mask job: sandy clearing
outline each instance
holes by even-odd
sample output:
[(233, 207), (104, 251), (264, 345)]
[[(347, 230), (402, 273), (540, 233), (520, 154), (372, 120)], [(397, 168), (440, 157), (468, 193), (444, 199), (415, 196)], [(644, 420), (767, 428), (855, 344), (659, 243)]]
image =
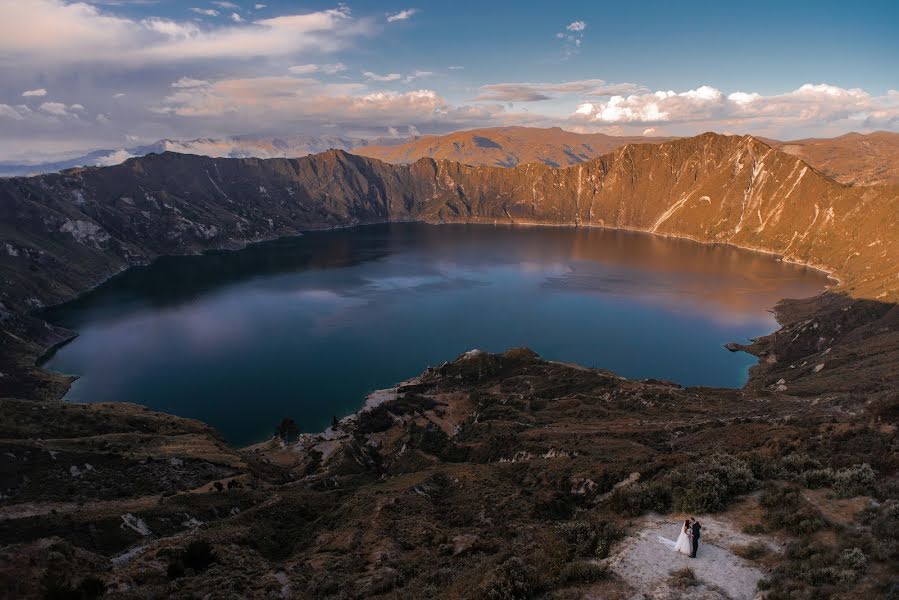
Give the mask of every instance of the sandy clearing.
[[(609, 562), (613, 571), (637, 591), (633, 598), (671, 598), (672, 591), (667, 582), (671, 572), (686, 567), (692, 568), (702, 585), (689, 592), (691, 597), (712, 598), (728, 598), (734, 600), (750, 600), (757, 597), (757, 582), (764, 577), (764, 572), (752, 563), (734, 554), (729, 548), (764, 538), (743, 534), (727, 521), (701, 515), (697, 517), (703, 525), (703, 535), (697, 558), (692, 559), (673, 550), (673, 542), (677, 538), (682, 521), (675, 518), (651, 515), (636, 523), (636, 532), (624, 540), (617, 548)], [(671, 540), (670, 544), (660, 542), (659, 537)]]

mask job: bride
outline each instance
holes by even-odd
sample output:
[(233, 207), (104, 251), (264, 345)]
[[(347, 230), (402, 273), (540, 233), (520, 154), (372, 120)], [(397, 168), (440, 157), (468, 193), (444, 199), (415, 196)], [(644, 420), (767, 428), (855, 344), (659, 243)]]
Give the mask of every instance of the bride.
[(689, 556), (692, 552), (690, 534), (689, 536), (690, 528), (690, 522), (688, 518), (683, 525), (679, 536), (674, 547), (675, 551), (685, 554)]

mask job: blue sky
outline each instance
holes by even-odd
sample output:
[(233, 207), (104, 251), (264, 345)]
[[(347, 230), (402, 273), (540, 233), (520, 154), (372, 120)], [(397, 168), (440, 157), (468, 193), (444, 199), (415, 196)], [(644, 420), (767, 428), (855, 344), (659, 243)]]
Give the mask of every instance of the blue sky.
[(712, 130), (789, 138), (899, 128), (899, 2), (753, 2), (588, 2), (578, 3), (468, 2), (327, 2), (116, 0), (76, 3), (65, 0), (0, 0), (0, 158), (62, 154), (89, 147), (125, 147), (158, 139), (245, 134), (323, 133), (368, 136), (438, 133), (465, 128), (519, 124), (623, 134), (689, 134)]

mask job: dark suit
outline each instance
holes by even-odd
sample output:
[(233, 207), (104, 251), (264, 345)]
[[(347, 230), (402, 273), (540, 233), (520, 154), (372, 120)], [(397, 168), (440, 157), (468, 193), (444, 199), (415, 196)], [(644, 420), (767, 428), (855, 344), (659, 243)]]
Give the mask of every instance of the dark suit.
[(694, 522), (691, 529), (692, 535), (692, 552), (690, 556), (695, 559), (697, 553), (699, 542), (701, 535), (701, 526), (699, 522)]

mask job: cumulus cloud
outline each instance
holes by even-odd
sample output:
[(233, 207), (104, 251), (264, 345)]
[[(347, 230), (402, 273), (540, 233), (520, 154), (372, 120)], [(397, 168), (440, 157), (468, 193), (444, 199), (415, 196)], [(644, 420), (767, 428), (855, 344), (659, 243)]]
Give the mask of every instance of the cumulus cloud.
[(480, 100), (506, 102), (532, 102), (552, 99), (560, 95), (577, 94), (584, 96), (606, 96), (627, 93), (633, 93), (645, 90), (642, 86), (628, 83), (610, 84), (601, 79), (588, 79), (554, 83), (500, 83), (481, 86), (481, 92), (475, 99)]
[(366, 89), (365, 85), (348, 83), (326, 84), (313, 79), (294, 77), (256, 77), (237, 79), (225, 79), (198, 86), (174, 89), (154, 110), (158, 113), (181, 118), (198, 118), (251, 119), (262, 129), (300, 120), (306, 120), (361, 127), (368, 129), (401, 125), (417, 127), (439, 125), (444, 127), (484, 125), (504, 116), (501, 106), (457, 106), (450, 103), (433, 90), (421, 89), (402, 92)]
[(825, 125), (840, 123), (861, 128), (894, 127), (899, 123), (899, 98), (894, 90), (883, 96), (874, 96), (859, 88), (848, 89), (826, 84), (806, 84), (786, 93), (765, 96), (756, 92), (736, 91), (726, 95), (719, 89), (709, 86), (678, 92), (670, 90), (628, 95), (614, 95), (604, 102), (584, 102), (576, 108), (573, 117), (601, 123), (707, 123), (706, 128), (732, 127), (739, 124), (752, 127), (800, 127), (804, 125)]
[(67, 3), (62, 0), (3, 0), (3, 18), (0, 22), (0, 59), (23, 63), (43, 63), (58, 67), (72, 63), (114, 63), (120, 65), (136, 65), (178, 62), (201, 59), (241, 59), (284, 56), (304, 51), (330, 52), (347, 46), (353, 37), (371, 33), (374, 29), (369, 21), (352, 17), (349, 9), (342, 5), (337, 8), (256, 20), (251, 23), (237, 23), (201, 27), (194, 22), (157, 18), (133, 19), (104, 12), (95, 6), (83, 3)]
[(43, 88), (37, 88), (39, 89), (27, 90), (20, 94), (24, 97), (42, 97), (47, 95), (47, 90)]
[(17, 121), (21, 121), (25, 119), (25, 115), (29, 112), (26, 107), (21, 105), (16, 107), (6, 104), (0, 104), (0, 119), (8, 119)]
[(79, 104), (72, 104), (67, 106), (66, 104), (58, 102), (45, 102), (40, 105), (39, 109), (50, 115), (61, 117), (68, 116), (73, 116), (77, 117), (76, 113), (84, 110), (83, 106)]
[(587, 26), (587, 22), (580, 20), (569, 23), (565, 28), (565, 30), (557, 33), (556, 38), (564, 41), (563, 52), (563, 60), (566, 60), (572, 56), (580, 52)]
[(130, 158), (135, 156), (124, 149), (121, 149), (99, 157), (95, 161), (95, 166), (111, 166), (119, 164)]
[(189, 9), (194, 13), (206, 16), (215, 17), (219, 15), (218, 11), (214, 9), (207, 9), (194, 7)]
[(410, 19), (410, 18), (419, 11), (415, 8), (410, 8), (392, 14), (388, 13), (386, 17), (388, 23)]
[(239, 14), (235, 12), (230, 15), (230, 19), (234, 22), (238, 23), (242, 23), (244, 20)]
[(382, 75), (369, 71), (365, 71), (363, 74), (366, 78), (372, 81), (383, 82), (395, 81), (402, 79), (402, 75), (398, 73), (391, 73)]
[(287, 69), (291, 74), (303, 75), (317, 73), (322, 73), (328, 75), (333, 75), (347, 70), (347, 67), (343, 63), (337, 62), (339, 63), (327, 64), (304, 64), (292, 66)]

